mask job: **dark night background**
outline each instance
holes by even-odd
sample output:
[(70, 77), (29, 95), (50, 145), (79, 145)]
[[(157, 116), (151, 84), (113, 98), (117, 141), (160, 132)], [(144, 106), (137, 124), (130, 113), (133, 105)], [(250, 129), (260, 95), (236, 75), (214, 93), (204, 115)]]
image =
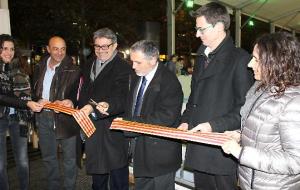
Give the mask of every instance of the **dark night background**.
[[(82, 55), (83, 48), (91, 48), (91, 41), (92, 33), (98, 29), (104, 27), (108, 27), (118, 33), (119, 50), (127, 48), (136, 41), (142, 39), (144, 27), (146, 22), (154, 22), (159, 23), (160, 27), (159, 35), (160, 33), (160, 47), (162, 55), (167, 53), (167, 19), (166, 14), (167, 4), (167, 0), (128, 0), (124, 1), (118, 0), (30, 0), (23, 1), (17, 0), (8, 0), (9, 4), (12, 34), (17, 39), (19, 47), (32, 50), (36, 54), (42, 54), (42, 50), (47, 44), (48, 39), (54, 35), (59, 35), (66, 39), (68, 49), (68, 53), (72, 55)], [(194, 28), (195, 20), (188, 14), (190, 10), (184, 6), (176, 13), (176, 53), (182, 55), (188, 55), (196, 50), (200, 44), (200, 40), (196, 38)], [(255, 38), (261, 34), (269, 32), (269, 25), (263, 22), (255, 20), (255, 26), (251, 27), (247, 25), (242, 29), (242, 47), (250, 52), (252, 48), (252, 44)], [(232, 16), (231, 36), (234, 38), (234, 19)], [(248, 17), (244, 15), (242, 17), (242, 24), (247, 21)], [(176, 9), (181, 2), (180, 0), (176, 0)], [(193, 10), (197, 9), (200, 6), (194, 5)], [(282, 29), (276, 28), (277, 31)]]

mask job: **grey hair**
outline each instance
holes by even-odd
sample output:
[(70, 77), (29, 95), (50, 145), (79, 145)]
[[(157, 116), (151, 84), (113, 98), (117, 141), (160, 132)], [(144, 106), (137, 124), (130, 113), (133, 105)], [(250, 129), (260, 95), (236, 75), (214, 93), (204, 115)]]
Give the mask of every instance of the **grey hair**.
[(159, 51), (158, 47), (155, 43), (154, 41), (146, 40), (140, 40), (142, 41), (138, 41), (131, 46), (130, 50), (131, 52), (140, 51), (143, 53), (146, 59), (151, 59), (155, 58), (158, 59), (159, 57)]
[(97, 38), (106, 38), (111, 40), (113, 44), (114, 43), (117, 43), (117, 37), (115, 33), (115, 31), (114, 33), (111, 29), (107, 28), (102, 28), (98, 30), (93, 33), (93, 38), (94, 42)]

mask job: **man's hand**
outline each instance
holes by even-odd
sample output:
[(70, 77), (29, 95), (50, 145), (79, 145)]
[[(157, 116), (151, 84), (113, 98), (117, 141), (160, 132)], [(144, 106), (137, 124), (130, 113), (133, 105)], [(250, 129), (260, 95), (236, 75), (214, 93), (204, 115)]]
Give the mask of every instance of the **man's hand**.
[(83, 108), (79, 109), (84, 112), (87, 116), (91, 114), (93, 111), (93, 107), (90, 105), (89, 104), (85, 105)]
[(242, 148), (236, 141), (232, 139), (233, 140), (230, 140), (226, 142), (222, 145), (222, 150), (223, 148), (224, 153), (228, 154), (232, 154), (235, 158), (239, 158), (239, 156), (241, 152)]
[(61, 101), (57, 100), (53, 103), (56, 103), (63, 106), (67, 107), (74, 108), (74, 105), (72, 101), (68, 99), (65, 99)]
[(32, 101), (28, 101), (27, 104), (28, 107), (34, 112), (40, 112), (42, 110), (43, 106), (42, 104)]
[(188, 131), (188, 123), (181, 123), (177, 129), (184, 131)]
[(109, 113), (107, 111), (109, 107), (109, 104), (106, 102), (99, 102), (96, 107), (96, 108), (100, 113), (105, 115), (109, 115)]
[(41, 99), (37, 102), (43, 106), (48, 103), (52, 103), (51, 102), (45, 99)]
[(212, 132), (212, 129), (210, 124), (208, 123), (210, 122), (207, 122), (199, 124), (198, 125), (190, 130), (188, 131), (193, 133), (195, 132), (199, 132), (197, 131), (202, 132)]

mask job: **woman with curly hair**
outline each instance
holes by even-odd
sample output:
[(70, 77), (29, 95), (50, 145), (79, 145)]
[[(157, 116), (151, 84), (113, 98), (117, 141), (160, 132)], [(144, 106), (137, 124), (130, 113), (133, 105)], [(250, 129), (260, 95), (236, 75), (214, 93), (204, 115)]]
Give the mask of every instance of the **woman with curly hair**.
[(245, 104), (241, 109), (241, 131), (229, 131), (224, 133), (231, 136), (233, 140), (227, 142), (221, 147), (226, 154), (230, 154), (237, 158), (239, 162), (239, 179), (241, 188), (246, 190), (251, 189), (300, 189), (300, 45), (296, 38), (289, 33), (278, 33), (268, 34), (257, 39), (253, 51), (253, 57), (248, 66), (253, 69), (256, 82), (248, 92)]

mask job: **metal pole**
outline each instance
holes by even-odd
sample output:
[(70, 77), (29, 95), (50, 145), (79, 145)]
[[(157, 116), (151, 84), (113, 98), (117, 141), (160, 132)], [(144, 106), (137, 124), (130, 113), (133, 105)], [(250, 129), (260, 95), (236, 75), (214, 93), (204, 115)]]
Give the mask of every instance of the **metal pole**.
[(8, 9), (8, 0), (0, 0), (0, 9)]
[(235, 43), (236, 47), (241, 47), (241, 10), (239, 9), (237, 10), (235, 10)]
[(275, 33), (275, 24), (271, 22), (270, 25), (270, 33)]
[(174, 13), (175, 7), (175, 0), (167, 0), (167, 49), (168, 57), (175, 53), (175, 17)]
[(8, 0), (0, 0), (0, 34), (11, 34), (10, 22), (10, 18), (8, 6)]

